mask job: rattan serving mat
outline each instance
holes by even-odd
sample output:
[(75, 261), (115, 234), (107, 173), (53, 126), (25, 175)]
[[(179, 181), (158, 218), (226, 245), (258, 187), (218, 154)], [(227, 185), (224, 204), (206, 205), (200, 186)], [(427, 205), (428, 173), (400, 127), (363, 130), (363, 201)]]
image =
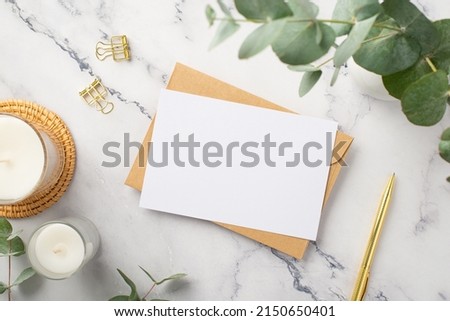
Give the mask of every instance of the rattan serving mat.
[(35, 215), (40, 213), (54, 204), (61, 198), (67, 189), (73, 177), (76, 163), (76, 150), (73, 138), (67, 126), (58, 115), (42, 106), (32, 102), (17, 100), (8, 100), (6, 101), (0, 101), (0, 112), (12, 114), (27, 120), (35, 126), (46, 133), (53, 142), (59, 154), (59, 171), (44, 188), (34, 193), (29, 197), (19, 203), (8, 205), (0, 206), (0, 217), (15, 218), (23, 218)]

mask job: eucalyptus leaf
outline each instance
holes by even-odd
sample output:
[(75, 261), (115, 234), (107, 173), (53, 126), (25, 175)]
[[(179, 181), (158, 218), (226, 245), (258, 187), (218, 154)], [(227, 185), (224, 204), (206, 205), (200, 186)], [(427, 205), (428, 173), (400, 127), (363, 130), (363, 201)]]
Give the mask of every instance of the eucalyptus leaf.
[(206, 16), (210, 27), (213, 26), (214, 23), (216, 18), (216, 13), (214, 9), (208, 4), (205, 10), (205, 14)]
[(333, 44), (335, 39), (335, 35), (331, 27), (323, 23), (318, 23), (322, 34), (322, 40), (319, 45), (316, 43), (317, 29), (314, 24), (307, 22), (289, 22), (284, 27), (282, 31), (282, 37), (278, 37), (272, 44), (272, 48), (282, 62), (291, 65), (304, 65), (313, 62), (327, 53)]
[(445, 113), (447, 107), (446, 103), (448, 96), (448, 81), (447, 74), (441, 70), (426, 75), (422, 77), (407, 88), (404, 93), (401, 100), (402, 105), (402, 109), (408, 120), (414, 124), (422, 126), (432, 126), (441, 120)]
[(0, 218), (0, 237), (5, 237), (5, 238), (9, 237), (13, 230), (11, 225), (8, 220), (4, 218)]
[(314, 86), (318, 81), (322, 75), (322, 71), (318, 70), (319, 71), (311, 71), (305, 72), (300, 83), (299, 90), (299, 96), (302, 97), (306, 95)]
[(143, 268), (144, 267), (139, 266), (142, 271), (152, 280), (152, 282), (156, 284), (157, 283), (156, 279), (152, 277), (152, 276), (148, 271)]
[(0, 237), (0, 257), (9, 255), (10, 250), (9, 247), (9, 242), (6, 237)]
[[(365, 20), (380, 13), (382, 9), (378, 1), (379, 0), (338, 0), (335, 7), (333, 12), (332, 19), (335, 20), (349, 21), (353, 22)], [(334, 23), (331, 25), (334, 30), (337, 36), (341, 36), (346, 34), (350, 32), (352, 26), (348, 24)]]
[(118, 295), (114, 297), (110, 299), (108, 300), (110, 301), (131, 301), (129, 296), (123, 295)]
[(421, 55), (425, 55), (433, 51), (439, 44), (439, 34), (436, 28), (430, 20), (413, 4), (408, 0), (385, 0), (382, 5), (384, 12), (395, 20), (399, 26), (405, 30), (404, 32), (405, 36), (415, 39), (419, 44), (421, 48)]
[(165, 282), (170, 280), (174, 280), (182, 278), (186, 276), (187, 275), (183, 273), (179, 273), (168, 277), (160, 281), (156, 281), (156, 279), (152, 277), (150, 273), (143, 268), (144, 267), (139, 266), (144, 273), (157, 285), (159, 285)]
[(315, 42), (316, 40), (316, 44), (320, 45), (321, 41), (322, 41), (323, 37), (322, 31), (320, 27), (320, 24), (316, 22), (315, 24), (316, 32), (316, 37)]
[(440, 156), (445, 160), (448, 162), (450, 162), (450, 127), (443, 132), (443, 133), (441, 137), (441, 140), (439, 144), (439, 148)]
[(336, 67), (332, 76), (331, 83), (330, 81), (330, 86), (334, 86), (334, 85), (336, 82), (340, 72), (341, 66), (337, 66), (339, 67)]
[(304, 19), (315, 19), (319, 13), (319, 9), (317, 5), (308, 0), (289, 0), (288, 3), (289, 6), (294, 15), (294, 17)]
[(241, 14), (245, 17), (250, 20), (261, 20), (263, 21), (274, 20), (290, 16), (293, 14), (289, 7), (284, 0), (269, 0), (271, 1), (263, 0), (235, 0), (235, 4), (238, 11)]
[(20, 284), (34, 276), (36, 274), (35, 270), (31, 267), (28, 268), (22, 271), (13, 283), (12, 285), (15, 286), (20, 285)]
[(279, 19), (262, 25), (259, 27), (246, 38), (242, 44), (239, 51), (239, 58), (244, 59), (249, 58), (257, 54), (263, 50), (273, 42), (280, 34), (283, 28), (286, 23), (286, 19)]
[(17, 236), (10, 240), (4, 237), (0, 238), (0, 256), (19, 256), (24, 254), (25, 252), (25, 247), (23, 241)]
[[(385, 28), (377, 37), (380, 38), (369, 41), (365, 41), (357, 52), (353, 56), (355, 62), (362, 67), (379, 75), (388, 75), (407, 69), (416, 63), (420, 55), (421, 48), (417, 41), (400, 33), (386, 29)], [(369, 34), (369, 38), (373, 39), (373, 34)]]
[(119, 269), (117, 269), (117, 270), (128, 286), (130, 287), (131, 291), (129, 298), (130, 301), (139, 301), (140, 299), (138, 295), (135, 283), (126, 275)]
[(3, 294), (8, 288), (8, 287), (5, 283), (1, 282), (0, 283), (0, 294)]
[(228, 7), (223, 1), (224, 0), (217, 0), (219, 6), (222, 11), (227, 17), (232, 18), (232, 15)]
[(165, 283), (167, 281), (173, 280), (177, 280), (183, 278), (187, 276), (187, 274), (183, 273), (178, 273), (163, 279), (160, 281), (156, 282), (157, 286), (158, 285)]
[(350, 32), (348, 36), (344, 42), (337, 48), (334, 58), (334, 62), (335, 66), (341, 66), (360, 48), (362, 43), (368, 34), (372, 27), (377, 17), (376, 15), (374, 16), (356, 23)]
[(440, 43), (438, 47), (432, 54), (430, 58), (438, 69), (441, 69), (449, 73), (450, 63), (450, 19), (435, 21), (434, 24), (439, 34), (440, 39)]
[(19, 235), (23, 232), (22, 228), (21, 230), (16, 231), (10, 234), (10, 235), (7, 239), (7, 240), (11, 240), (15, 237)]
[(400, 100), (404, 92), (411, 84), (418, 80), (425, 75), (432, 72), (431, 68), (428, 64), (424, 59), (420, 59), (415, 65), (403, 71), (398, 72), (393, 74), (382, 77), (384, 86), (388, 91), (390, 95)]
[(215, 35), (209, 47), (209, 51), (215, 47), (221, 43), (232, 35), (238, 30), (240, 26), (233, 20), (225, 20), (227, 21), (222, 21), (219, 25)]
[(25, 252), (25, 246), (21, 238), (17, 236), (10, 240), (9, 239), (10, 245), (10, 251), (11, 255), (15, 256), (19, 256), (24, 254)]
[(293, 65), (288, 65), (288, 69), (292, 71), (303, 72), (317, 71), (320, 70), (320, 69), (310, 64), (308, 65), (299, 65), (291, 66)]

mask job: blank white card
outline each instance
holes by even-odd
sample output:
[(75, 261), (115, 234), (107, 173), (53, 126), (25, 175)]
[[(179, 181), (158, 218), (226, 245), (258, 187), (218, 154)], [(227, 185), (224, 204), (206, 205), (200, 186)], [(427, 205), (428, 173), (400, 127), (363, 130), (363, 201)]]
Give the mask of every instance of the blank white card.
[(316, 239), (337, 127), (336, 122), (262, 108), (162, 89), (155, 123), (150, 153), (140, 203), (140, 207), (190, 217), (235, 225), (312, 240)]

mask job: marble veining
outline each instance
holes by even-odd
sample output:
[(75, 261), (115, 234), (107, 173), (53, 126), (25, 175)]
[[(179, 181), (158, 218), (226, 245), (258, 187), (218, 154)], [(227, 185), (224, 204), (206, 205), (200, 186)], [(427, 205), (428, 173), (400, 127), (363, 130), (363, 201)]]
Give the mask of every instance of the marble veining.
[[(142, 290), (147, 288), (148, 280), (138, 267), (143, 266), (159, 278), (182, 271), (189, 275), (185, 280), (155, 289), (155, 297), (176, 300), (347, 300), (351, 294), (381, 191), (390, 173), (395, 171), (399, 180), (376, 256), (366, 298), (370, 300), (447, 300), (450, 296), (450, 255), (447, 245), (450, 241), (449, 193), (450, 185), (444, 181), (450, 174), (450, 166), (441, 160), (436, 150), (440, 134), (450, 123), (449, 112), (440, 125), (429, 128), (414, 127), (405, 119), (398, 102), (384, 102), (368, 96), (351, 79), (351, 67), (344, 66), (334, 87), (329, 86), (334, 69), (331, 65), (324, 68), (324, 75), (315, 89), (303, 99), (297, 96), (299, 74), (287, 70), (268, 49), (253, 59), (243, 61), (236, 58), (240, 43), (254, 26), (243, 26), (236, 36), (212, 51), (207, 50), (215, 29), (209, 28), (203, 13), (207, 3), (216, 4), (211, 0), (182, 0), (90, 1), (60, 0), (52, 2), (17, 0), (0, 1), (0, 35), (3, 45), (0, 54), (0, 99), (16, 98), (36, 101), (57, 112), (68, 124), (76, 140), (78, 163), (74, 181), (61, 201), (39, 216), (13, 222), (17, 229), (22, 229), (25, 240), (40, 223), (65, 215), (83, 215), (95, 222), (103, 239), (100, 254), (78, 274), (67, 280), (58, 282), (36, 278), (14, 291), (14, 298), (22, 300), (103, 300), (128, 290), (115, 269), (120, 268), (133, 278)], [(141, 141), (156, 110), (159, 90), (167, 85), (172, 68), (177, 60), (232, 84), (304, 114), (332, 119), (340, 123), (340, 129), (356, 138), (347, 159), (348, 167), (344, 168), (323, 214), (318, 239), (310, 244), (303, 260), (297, 260), (210, 223), (144, 210), (138, 207), (139, 194), (122, 184), (130, 168), (124, 162), (116, 168), (102, 168), (104, 143), (111, 141), (123, 142), (124, 133), (129, 133), (132, 141)], [(96, 77), (101, 78), (117, 108), (110, 115), (104, 116), (84, 104), (77, 93)], [(100, 62), (95, 58), (95, 43), (125, 33), (130, 41), (131, 61), (118, 63), (110, 59)], [(414, 0), (431, 19), (450, 17), (450, 6), (437, 0)], [(321, 17), (330, 17), (333, 8), (328, 0), (317, 0)], [(0, 281), (4, 279), (6, 262), (0, 261)], [(18, 269), (28, 264), (24, 257), (15, 262)], [(224, 2), (236, 13), (231, 0)]]

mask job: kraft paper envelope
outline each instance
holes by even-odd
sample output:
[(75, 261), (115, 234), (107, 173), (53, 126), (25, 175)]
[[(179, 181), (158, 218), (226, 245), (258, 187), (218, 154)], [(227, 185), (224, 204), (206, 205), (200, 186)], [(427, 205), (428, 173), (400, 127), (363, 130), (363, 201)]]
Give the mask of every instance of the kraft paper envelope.
[[(220, 99), (277, 110), (283, 112), (293, 112), (221, 81), (181, 64), (177, 63), (167, 86), (167, 89), (198, 95)], [(243, 227), (220, 223), (215, 223), (221, 226), (299, 259), (303, 256), (308, 244), (308, 240)], [(144, 139), (142, 146), (126, 180), (125, 184), (140, 191), (142, 190), (148, 154), (148, 144), (151, 140), (154, 121), (152, 121)], [(325, 194), (324, 203), (328, 200), (332, 189), (336, 181), (342, 166), (339, 160), (343, 160), (352, 142), (352, 137), (338, 131), (335, 140), (335, 147), (337, 156), (334, 157), (331, 165)]]

